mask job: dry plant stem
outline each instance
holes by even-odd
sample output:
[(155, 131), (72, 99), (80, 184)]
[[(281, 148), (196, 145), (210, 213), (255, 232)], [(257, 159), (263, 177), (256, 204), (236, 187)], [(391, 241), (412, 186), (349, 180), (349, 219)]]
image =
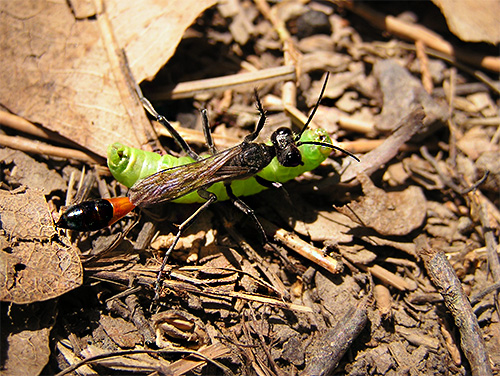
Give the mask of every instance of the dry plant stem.
[(259, 218), (259, 220), (263, 226), (268, 236), (271, 236), (278, 240), (301, 255), (332, 273), (337, 274), (342, 271), (342, 264), (316, 247), (313, 246), (303, 240), (297, 235), (280, 228), (263, 218)]
[(476, 190), (475, 194), (481, 204), (481, 205), (485, 205), (487, 209), (489, 214), (493, 216), (499, 226), (500, 224), (500, 209), (485, 196), (484, 195), (481, 191), (477, 190)]
[(346, 130), (364, 134), (373, 134), (375, 131), (375, 125), (373, 122), (369, 122), (352, 117), (348, 116), (340, 116), (338, 122), (339, 127)]
[(372, 275), (377, 278), (385, 284), (392, 286), (396, 288), (401, 291), (409, 291), (413, 289), (411, 287), (405, 279), (397, 275), (378, 265), (376, 265), (369, 267), (358, 264), (354, 264), (359, 268), (366, 272), (368, 272)]
[[(153, 355), (166, 353), (165, 354), (173, 353), (195, 356), (202, 359), (195, 362), (196, 363), (195, 367), (190, 367), (187, 371), (208, 362), (213, 364), (222, 369), (226, 375), (234, 375), (227, 367), (212, 359), (223, 356), (229, 353), (229, 348), (218, 342), (213, 345), (201, 348), (199, 351), (179, 349), (177, 348), (169, 348), (157, 350), (127, 350), (111, 352), (104, 352), (100, 354), (89, 357), (67, 368), (56, 375), (57, 376), (62, 376), (70, 373), (84, 365), (95, 363), (101, 361), (105, 364), (104, 361), (111, 358), (122, 357), (129, 355), (140, 354), (149, 354)], [(171, 369), (172, 365), (177, 364), (176, 368), (179, 369), (179, 363), (183, 360), (167, 365), (168, 369), (157, 369), (161, 374), (181, 374), (174, 372), (174, 369)], [(163, 368), (160, 364), (159, 367)]]
[[(487, 92), (490, 90), (490, 86), (484, 83), (480, 82), (474, 82), (470, 83), (464, 83), (456, 84), (454, 90), (456, 95), (465, 96), (479, 92)], [(444, 97), (448, 94), (444, 87), (436, 87), (433, 92), (434, 97)], [(498, 88), (500, 88), (500, 81), (497, 86), (498, 86), (497, 90), (493, 91), (498, 92)], [(490, 118), (486, 118), (483, 120), (495, 119), (492, 117)], [(488, 125), (494, 125), (492, 124), (487, 124)], [(446, 81), (443, 82), (446, 83)]]
[(496, 221), (500, 224), (500, 211), (488, 198), (483, 195), (481, 191), (477, 190), (477, 186), (481, 184), (485, 180), (486, 175), (477, 182), (469, 187), (464, 189), (458, 186), (442, 172), (437, 162), (428, 152), (426, 147), (422, 145), (421, 151), (422, 155), (434, 168), (444, 184), (454, 190), (458, 195), (464, 195), (470, 193), (474, 191), (472, 199), (476, 201), (481, 205), (485, 205)]
[[(247, 369), (251, 366), (254, 372), (248, 372), (249, 374), (264, 375), (270, 374), (270, 372), (264, 372), (268, 369), (262, 363), (262, 359), (256, 357), (253, 351), (249, 347), (247, 350), (247, 346), (242, 347), (246, 357), (246, 363), (248, 364)], [(240, 323), (241, 329), (243, 333), (244, 343), (253, 343), (252, 338), (247, 323), (242, 316)]]
[[(66, 193), (65, 201), (65, 205), (69, 205), (72, 201), (73, 197), (73, 190), (76, 180), (76, 176), (75, 171), (72, 171), (68, 182), (68, 187)], [(82, 169), (81, 178), (85, 173), (85, 165)]]
[(488, 259), (489, 267), (493, 276), (495, 282), (500, 282), (500, 264), (499, 257), (497, 252), (498, 244), (495, 238), (494, 233), (494, 228), (492, 228), (490, 219), (489, 218), (487, 205), (483, 202), (480, 202), (479, 210), (479, 214), (482, 226), (483, 226), (485, 242), (486, 243)]
[(376, 140), (364, 139), (358, 139), (360, 140), (338, 142), (337, 145), (341, 148), (349, 151), (355, 154), (360, 154), (367, 153), (377, 148), (382, 145), (385, 140), (381, 139)]
[[(306, 123), (308, 119), (309, 118), (305, 115), (298, 109), (294, 106), (290, 105), (284, 103), (284, 110), (287, 115), (291, 118), (292, 123), (296, 125), (299, 129), (302, 129)], [(319, 127), (315, 124), (314, 120), (312, 120), (307, 128), (312, 129), (318, 129)]]
[[(210, 272), (212, 270), (219, 272), (231, 272), (240, 274), (244, 275), (253, 280), (258, 284), (277, 294), (280, 298), (289, 300), (287, 298), (283, 297), (280, 292), (274, 286), (257, 276), (253, 275), (251, 271), (244, 271), (240, 269), (236, 269), (223, 267), (215, 267), (195, 266), (190, 267), (182, 267), (178, 270), (183, 272), (186, 271), (191, 272), (206, 271)], [(251, 270), (254, 271), (254, 269)]]
[(8, 127), (31, 135), (36, 137), (45, 139), (57, 142), (64, 144), (71, 144), (71, 142), (58, 134), (42, 127), (37, 126), (34, 124), (19, 116), (9, 113), (5, 111), (0, 111), (0, 123)]
[[(270, 7), (267, 1), (263, 0), (255, 0), (256, 6), (265, 18), (270, 21), (278, 35), (283, 46), (285, 66), (294, 67), (296, 74), (296, 80), (301, 76), (300, 65), (301, 53), (296, 49), (295, 44), (283, 21), (277, 17), (274, 11)], [(288, 80), (283, 84), (282, 91), (282, 99), (285, 109), (288, 107), (296, 107), (297, 88), (295, 82)]]
[(276, 31), (283, 46), (285, 62), (287, 66), (293, 65), (297, 70), (297, 77), (300, 77), (300, 71), (298, 71), (300, 66), (299, 61), (301, 57), (301, 53), (296, 49), (294, 42), (283, 21), (277, 17), (274, 11), (270, 7), (267, 1), (263, 0), (255, 0), (255, 4), (264, 17), (271, 22), (275, 31)]
[(94, 156), (81, 151), (72, 149), (52, 146), (41, 142), (17, 136), (12, 136), (0, 135), (0, 145), (29, 153), (76, 160), (91, 164), (104, 164), (105, 160), (98, 156)]
[(159, 144), (153, 128), (147, 116), (135, 90), (135, 86), (131, 83), (134, 79), (131, 73), (123, 51), (119, 45), (114, 35), (113, 28), (104, 8), (103, 0), (94, 0), (93, 2), (96, 9), (97, 19), (100, 30), (101, 37), (106, 50), (111, 69), (123, 103), (132, 124), (145, 130), (146, 137), (142, 138), (142, 132), (136, 132), (136, 137), (140, 144), (146, 148), (148, 144), (153, 144), (155, 150), (160, 150), (161, 148)]
[(499, 281), (487, 287), (469, 298), (471, 305), (475, 305), (476, 304), (486, 296), (489, 294), (498, 290), (500, 290), (500, 281)]
[[(57, 341), (56, 347), (59, 352), (69, 365), (70, 364), (73, 368), (76, 364), (80, 364), (82, 361), (80, 357), (76, 355), (80, 353), (81, 350), (76, 348), (71, 349), (64, 345), (62, 341)], [(77, 367), (80, 375), (94, 375), (95, 371), (89, 366), (84, 364)], [(65, 370), (61, 372), (60, 371), (59, 375), (64, 375), (71, 372)]]
[(291, 66), (281, 66), (283, 67), (270, 68), (248, 73), (241, 73), (208, 79), (179, 83), (171, 90), (149, 94), (147, 97), (153, 100), (164, 100), (190, 98), (198, 94), (224, 92), (225, 90), (239, 88), (247, 88), (252, 89), (263, 84), (271, 84), (288, 80), (296, 80), (295, 67)]
[[(426, 48), (426, 54), (435, 58), (437, 58), (447, 62), (452, 65), (476, 78), (479, 81), (485, 84), (489, 89), (498, 94), (500, 93), (500, 86), (498, 81), (494, 81), (480, 70), (471, 69), (468, 65), (462, 64), (454, 59), (454, 57), (435, 50), (430, 48)], [(412, 51), (416, 51), (415, 46), (401, 42), (398, 45), (402, 48)], [(465, 91), (469, 93), (474, 93), (478, 91), (472, 89), (473, 84), (465, 84), (470, 87)], [(479, 82), (475, 84), (480, 85)]]
[(439, 176), (444, 185), (448, 186), (450, 188), (458, 194), (463, 195), (467, 193), (466, 190), (462, 188), (457, 185), (448, 177), (444, 173), (439, 166), (438, 162), (432, 157), (428, 151), (425, 145), (421, 147), (421, 153), (425, 160), (429, 162), (435, 170)]
[(420, 106), (409, 113), (409, 115), (402, 119), (395, 131), (377, 148), (361, 157), (361, 163), (351, 164), (344, 173), (341, 178), (341, 183), (347, 183), (363, 172), (368, 175), (380, 169), (380, 166), (386, 163), (397, 155), (400, 149), (411, 137), (422, 129), (423, 125), (423, 120), (425, 115), (423, 110)]
[(416, 239), (417, 252), (423, 259), (426, 269), (431, 279), (443, 298), (446, 306), (453, 316), (460, 333), (461, 341), (461, 347), (470, 364), (472, 375), (483, 376), (493, 375), (486, 349), (482, 333), (467, 296), (463, 290), (461, 283), (447, 259), (444, 253), (431, 249), (426, 240), (425, 236), (421, 235)]
[(289, 299), (289, 295), (288, 291), (283, 282), (269, 267), (267, 262), (248, 244), (234, 228), (230, 222), (226, 220), (225, 216), (223, 216), (223, 225), (230, 235), (239, 245), (246, 253), (249, 260), (256, 263), (262, 271), (262, 272), (271, 283), (273, 288), (282, 298)]
[(416, 53), (420, 63), (420, 69), (422, 76), (421, 81), (422, 79), (422, 84), (425, 90), (431, 95), (433, 91), (433, 84), (431, 75), (429, 69), (429, 60), (427, 55), (425, 51), (425, 43), (421, 39), (417, 39), (415, 43), (416, 49)]
[[(203, 363), (198, 360), (188, 358), (184, 358), (176, 361), (171, 364), (168, 368), (172, 375), (182, 375), (194, 370)], [(204, 347), (200, 348), (199, 352), (207, 357), (211, 359), (215, 359), (226, 355), (230, 353), (230, 349), (221, 343), (220, 342), (216, 342), (211, 345)], [(231, 371), (227, 372), (229, 370), (225, 370), (224, 375), (234, 375)]]
[(450, 325), (447, 320), (439, 320), (440, 324), (440, 331), (445, 341), (447, 349), (453, 361), (457, 367), (461, 365), (461, 355), (456, 336), (453, 332), (453, 328), (450, 328)]
[(391, 313), (392, 307), (392, 298), (389, 290), (386, 286), (381, 284), (376, 284), (373, 289), (373, 293), (376, 303), (377, 308), (380, 313), (383, 317), (387, 317)]
[(366, 325), (368, 321), (366, 311), (367, 302), (366, 298), (356, 306), (349, 309), (345, 316), (340, 319), (335, 327), (328, 330), (320, 337), (317, 343), (313, 344), (315, 351), (307, 362), (306, 368), (301, 373), (302, 376), (315, 375), (331, 375), (334, 370), (337, 366), (342, 357)]
[(450, 75), (448, 91), (446, 94), (448, 102), (448, 107), (449, 111), (447, 123), (449, 130), (450, 134), (449, 141), (449, 153), (451, 161), (456, 161), (457, 149), (456, 140), (457, 142), (457, 128), (453, 120), (453, 115), (455, 95), (456, 79), (456, 69), (452, 68), (450, 71)]
[[(189, 283), (181, 283), (171, 280), (164, 280), (163, 284), (164, 288), (173, 290), (183, 294), (190, 293), (213, 297), (220, 298), (238, 298), (246, 301), (263, 303), (293, 311), (310, 313), (313, 311), (308, 307), (291, 303), (284, 302), (283, 300), (270, 297), (253, 294), (234, 291), (221, 290), (215, 287), (205, 287), (205, 281), (190, 278)], [(174, 271), (173, 271), (170, 273), (171, 277), (181, 280), (186, 277)], [(195, 282), (199, 287), (194, 286)]]
[(420, 25), (410, 24), (392, 16), (387, 16), (359, 2), (346, 2), (342, 1), (340, 5), (348, 9), (367, 20), (369, 23), (382, 30), (386, 30), (402, 37), (413, 41), (420, 40), (427, 46), (459, 60), (497, 72), (500, 72), (500, 58), (491, 56), (484, 56), (477, 54), (472, 51), (462, 51), (455, 48), (448, 42), (439, 35)]
[[(488, 265), (492, 275), (495, 283), (500, 282), (500, 262), (499, 257), (497, 252), (498, 244), (495, 238), (494, 234), (494, 230), (491, 226), (486, 205), (482, 202), (479, 207), (479, 214), (484, 233), (484, 237), (487, 251)], [(500, 311), (499, 296), (498, 292), (494, 295), (495, 306), (496, 304), (497, 315), (500, 316)]]
[(497, 127), (496, 135), (494, 137), (492, 137), (492, 143), (497, 143), (499, 139), (497, 135), (498, 134), (500, 134), (500, 117), (492, 117), (488, 118), (475, 118), (466, 120), (465, 125), (469, 127), (471, 127), (477, 125), (488, 126), (492, 126)]
[[(497, 127), (497, 128), (494, 134), (491, 138), (490, 141), (490, 145), (492, 146), (500, 142), (500, 127)], [(498, 118), (495, 118), (495, 125), (500, 125), (500, 117), (496, 117)]]
[[(340, 116), (338, 123), (339, 127), (351, 131), (364, 134), (372, 134), (375, 130), (375, 126), (373, 122), (368, 122), (359, 120), (352, 117), (344, 116)], [(308, 118), (299, 110), (294, 106), (284, 104), (284, 110), (291, 119), (292, 123), (298, 127), (302, 129)], [(311, 129), (315, 129), (319, 128), (313, 120), (310, 124), (308, 128)]]
[[(200, 280), (190, 277), (189, 278), (181, 273), (167, 270), (172, 278), (163, 280), (163, 288), (178, 294), (193, 294), (215, 298), (231, 299), (234, 298), (252, 302), (257, 302), (292, 311), (309, 313), (313, 312), (311, 308), (296, 304), (284, 302), (283, 300), (265, 296), (235, 291), (229, 291), (215, 287), (206, 287), (206, 280)], [(97, 271), (90, 274), (93, 278), (118, 282), (125, 284), (129, 283), (130, 273), (125, 273), (122, 271)], [(137, 284), (149, 287), (153, 285), (156, 278), (157, 268), (151, 270), (148, 277), (148, 272), (145, 268), (139, 271), (135, 271)], [(185, 280), (189, 282), (182, 282)]]

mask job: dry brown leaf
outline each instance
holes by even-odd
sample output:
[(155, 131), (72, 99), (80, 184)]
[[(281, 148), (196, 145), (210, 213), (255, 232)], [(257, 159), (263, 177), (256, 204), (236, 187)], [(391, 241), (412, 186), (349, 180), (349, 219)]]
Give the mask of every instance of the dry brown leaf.
[(13, 163), (16, 166), (11, 169), (11, 173), (6, 178), (7, 182), (15, 187), (19, 185), (23, 185), (32, 188), (40, 189), (44, 194), (48, 194), (54, 191), (59, 190), (63, 191), (66, 189), (67, 185), (63, 178), (55, 171), (50, 169), (43, 163), (38, 162), (23, 152), (14, 150), (7, 148), (0, 149), (0, 161), (5, 164)]
[(57, 311), (57, 306), (50, 302), (43, 304), (36, 304), (25, 306), (12, 306), (9, 319), (3, 322), (4, 326), (9, 328), (9, 333), (6, 339), (3, 356), (2, 373), (3, 376), (25, 375), (37, 375), (41, 374), (43, 369), (49, 361), (51, 350), (49, 343), (51, 331), (55, 323), (55, 318)]
[(0, 192), (0, 227), (4, 229), (10, 239), (3, 238), (0, 256), (0, 300), (22, 304), (46, 300), (56, 297), (81, 285), (82, 281), (82, 267), (77, 252), (72, 248), (48, 239), (55, 235), (53, 224), (45, 199), (39, 190), (28, 190), (27, 192), (15, 195), (10, 193)]
[(376, 125), (377, 129), (384, 131), (392, 131), (396, 129), (401, 120), (407, 115), (409, 110), (419, 103), (424, 109), (426, 116), (424, 123), (427, 127), (438, 119), (443, 121), (448, 117), (447, 106), (439, 103), (425, 91), (420, 81), (413, 77), (408, 70), (400, 65), (396, 60), (389, 59), (378, 61), (374, 66), (374, 72), (379, 82), (383, 97), (383, 108)]
[(77, 253), (71, 248), (53, 243), (31, 242), (25, 242), (11, 245), (8, 253), (4, 251), (0, 254), (2, 269), (0, 273), (2, 280), (0, 287), (0, 300), (21, 304), (25, 304), (52, 299), (80, 286), (82, 282), (82, 268)]
[(490, 138), (484, 128), (479, 126), (476, 126), (466, 131), (461, 138), (457, 141), (457, 145), (460, 150), (473, 160), (477, 160), (481, 155), (482, 153), (489, 152), (498, 152), (500, 148), (498, 146), (491, 142)]
[(107, 144), (117, 139), (132, 145), (138, 145), (138, 140), (134, 137), (134, 133), (113, 78), (96, 22), (89, 19), (76, 20), (66, 3), (18, 1), (1, 3), (0, 22), (2, 67), (0, 79), (3, 83), (0, 88), (0, 101), (8, 110), (33, 122), (38, 123), (69, 138), (102, 156), (105, 155)]
[(499, 24), (500, 2), (493, 0), (486, 1), (468, 0), (453, 1), (445, 0), (431, 0), (435, 5), (439, 7), (446, 19), (449, 29), (462, 40), (468, 42), (487, 42), (492, 44), (496, 44), (500, 42), (500, 29)]
[[(352, 222), (341, 213), (328, 211), (320, 211), (316, 213), (318, 217), (311, 223), (299, 220), (294, 221), (294, 231), (300, 234), (309, 236), (314, 241), (332, 241), (336, 243), (347, 243), (352, 241), (352, 234), (349, 234), (350, 229), (356, 225)], [(314, 208), (309, 207), (312, 213)]]
[[(136, 147), (143, 145), (148, 139), (146, 128), (132, 114), (124, 98), (131, 98), (131, 94), (119, 89), (122, 76), (116, 77), (117, 71), (110, 62), (103, 36), (101, 17), (77, 19), (67, 2), (43, 2), (18, 0), (1, 3), (0, 8), (0, 62), (2, 66), (0, 73), (0, 103), (11, 112), (59, 133), (80, 145), (102, 156), (106, 156), (107, 145), (117, 141)], [(107, 4), (107, 16), (112, 19), (112, 28), (118, 42), (111, 53), (119, 54), (120, 49), (125, 49), (137, 80), (152, 76), (164, 65), (175, 49), (184, 31), (205, 8), (211, 5), (212, 1), (172, 1), (164, 0), (148, 3), (142, 2), (119, 1)], [(179, 14), (185, 7), (189, 7), (189, 11)], [(82, 13), (88, 14), (88, 9)]]
[(12, 194), (5, 191), (0, 191), (0, 218), (1, 226), (10, 238), (14, 238), (28, 240), (47, 240), (56, 234), (53, 224), (53, 221), (49, 213), (47, 204), (41, 190), (33, 189), (28, 189), (24, 193)]
[(113, 0), (106, 3), (106, 8), (113, 26), (114, 32), (120, 47), (125, 49), (130, 67), (137, 82), (145, 80), (152, 80), (161, 67), (172, 57), (185, 31), (201, 13), (218, 2), (214, 0), (184, 0), (180, 1), (164, 0), (160, 1), (156, 0), (134, 1)]
[(365, 226), (373, 229), (382, 235), (405, 235), (421, 226), (424, 221), (426, 214), (426, 199), (421, 188), (416, 186), (411, 186), (400, 192), (387, 192), (376, 187), (366, 175), (362, 174), (357, 177), (362, 185), (365, 195), (358, 201), (337, 209), (342, 213)]
[[(357, 82), (365, 79), (363, 69), (361, 64), (353, 63), (348, 66), (348, 71), (334, 74), (332, 74), (328, 81), (327, 87), (324, 94), (324, 97), (334, 99), (342, 96), (347, 88), (354, 86)], [(307, 104), (312, 107), (318, 99), (323, 80), (315, 81), (312, 85), (314, 89), (305, 94)]]

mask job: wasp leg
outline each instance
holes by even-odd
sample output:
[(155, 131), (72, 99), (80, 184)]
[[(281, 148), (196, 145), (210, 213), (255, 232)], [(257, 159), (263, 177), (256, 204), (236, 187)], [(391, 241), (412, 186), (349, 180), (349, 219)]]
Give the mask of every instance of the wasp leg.
[(230, 183), (226, 183), (225, 186), (227, 194), (234, 206), (240, 210), (244, 213), (252, 218), (255, 223), (257, 228), (261, 234), (262, 238), (264, 244), (268, 242), (267, 237), (263, 228), (260, 222), (256, 216), (254, 210), (252, 209), (240, 199), (236, 196), (234, 194), (231, 188)]
[(195, 160), (199, 160), (200, 156), (195, 152), (191, 148), (178, 132), (174, 128), (170, 122), (162, 115), (157, 112), (149, 100), (145, 98), (138, 84), (133, 80), (136, 92), (145, 110), (157, 120), (161, 124), (166, 127), (168, 131), (171, 135), (180, 148), (189, 156)]
[(201, 110), (202, 120), (203, 130), (206, 142), (209, 149), (210, 154), (213, 155), (217, 153), (217, 150), (215, 146), (210, 128), (206, 109)]
[(198, 193), (201, 197), (207, 200), (204, 204), (200, 207), (188, 218), (180, 225), (179, 225), (177, 234), (173, 242), (168, 249), (165, 254), (160, 268), (157, 277), (155, 284), (155, 294), (154, 301), (158, 301), (159, 297), (160, 290), (162, 286), (162, 274), (167, 262), (169, 256), (177, 244), (184, 230), (188, 228), (196, 219), (200, 214), (204, 211), (213, 203), (217, 200), (217, 196), (214, 194), (203, 189), (199, 189)]
[(292, 207), (294, 206), (293, 205), (292, 201), (288, 192), (282, 183), (267, 180), (257, 175), (254, 177), (258, 183), (267, 188), (274, 188), (281, 189), (284, 195), (286, 200), (290, 205)]
[(257, 90), (255, 90), (255, 94), (257, 110), (259, 111), (260, 117), (258, 122), (254, 131), (245, 137), (244, 142), (251, 142), (255, 140), (264, 126), (266, 121), (266, 114), (261, 103)]
[(283, 184), (279, 182), (276, 182), (265, 179), (257, 175), (254, 176), (254, 177), (259, 184), (267, 188), (271, 188), (284, 189)]

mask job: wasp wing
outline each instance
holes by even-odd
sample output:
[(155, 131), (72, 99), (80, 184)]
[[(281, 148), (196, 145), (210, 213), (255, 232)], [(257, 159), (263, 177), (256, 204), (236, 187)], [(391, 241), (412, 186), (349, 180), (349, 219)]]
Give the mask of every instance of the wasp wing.
[(208, 187), (214, 183), (222, 181), (228, 181), (242, 178), (254, 173), (253, 168), (238, 166), (232, 166), (231, 162), (241, 151), (240, 145), (235, 146), (202, 160), (176, 167), (163, 170), (156, 173), (139, 181), (131, 187), (128, 193), (128, 197), (133, 204), (137, 206), (149, 206), (157, 203), (170, 201), (202, 188)]

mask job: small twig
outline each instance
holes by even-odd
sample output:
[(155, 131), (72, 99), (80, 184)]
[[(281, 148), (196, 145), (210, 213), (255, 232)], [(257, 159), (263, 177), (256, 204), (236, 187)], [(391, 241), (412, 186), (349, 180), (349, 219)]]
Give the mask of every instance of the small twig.
[(434, 32), (418, 24), (414, 25), (406, 22), (393, 16), (388, 16), (371, 8), (360, 2), (347, 2), (343, 1), (341, 5), (367, 20), (369, 23), (382, 30), (386, 30), (400, 36), (414, 41), (421, 40), (428, 46), (432, 48), (448, 55), (462, 60), (468, 63), (488, 69), (496, 72), (500, 72), (500, 58), (492, 56), (486, 56), (470, 51), (460, 51), (450, 43)]
[(432, 157), (428, 151), (426, 146), (421, 146), (421, 154), (432, 166), (441, 179), (444, 184), (460, 195), (464, 195), (474, 190), (486, 180), (489, 174), (489, 171), (486, 171), (483, 177), (469, 187), (465, 188), (461, 188), (450, 179), (446, 176), (439, 166), (436, 160)]
[(301, 374), (302, 376), (311, 375), (331, 375), (342, 357), (367, 324), (367, 299), (365, 298), (356, 306), (351, 307), (339, 321), (335, 327), (327, 330), (313, 346), (315, 350), (311, 357), (307, 360), (307, 366)]
[(424, 126), (423, 122), (425, 114), (421, 106), (418, 106), (399, 122), (396, 129), (381, 145), (371, 152), (366, 154), (361, 157), (361, 163), (357, 163), (350, 165), (342, 175), (341, 180), (342, 183), (350, 182), (360, 174), (364, 172), (365, 174), (370, 175), (375, 171), (379, 170), (381, 165), (386, 163), (396, 156), (400, 148), (414, 135), (420, 131)]
[(380, 280), (385, 284), (396, 288), (401, 291), (411, 291), (416, 289), (412, 286), (403, 278), (378, 265), (369, 266), (365, 266), (358, 263), (355, 263), (356, 266), (364, 271), (369, 273)]
[(495, 283), (482, 290), (469, 298), (471, 305), (475, 305), (476, 304), (482, 299), (489, 294), (496, 291), (500, 291), (500, 281), (499, 281)]
[[(264, 17), (270, 21), (274, 29), (277, 33), (280, 40), (283, 46), (285, 62), (286, 66), (295, 66), (298, 70), (300, 66), (299, 61), (300, 63), (301, 53), (297, 49), (294, 42), (283, 21), (277, 17), (275, 12), (273, 12), (267, 1), (263, 0), (255, 0), (255, 4)], [(297, 70), (297, 77), (300, 77), (300, 72)]]
[(486, 349), (482, 333), (467, 296), (463, 290), (461, 283), (452, 267), (443, 252), (439, 252), (433, 249), (428, 245), (426, 237), (422, 235), (416, 238), (417, 252), (422, 258), (431, 279), (436, 287), (443, 297), (446, 306), (454, 317), (455, 323), (460, 332), (461, 342), (461, 347), (465, 354), (469, 362), (473, 375), (482, 376), (493, 375)]
[[(500, 262), (499, 257), (497, 252), (498, 244), (495, 238), (494, 230), (491, 226), (490, 222), (487, 208), (485, 203), (480, 203), (479, 210), (479, 215), (482, 226), (483, 226), (484, 236), (487, 251), (488, 265), (490, 270), (493, 277), (494, 282), (500, 282)], [(496, 293), (494, 299), (497, 310), (497, 315), (500, 315), (500, 305), (498, 300), (499, 296)]]
[(447, 123), (450, 134), (449, 137), (449, 159), (455, 167), (456, 162), (457, 150), (457, 127), (453, 119), (454, 103), (456, 94), (455, 90), (456, 84), (456, 69), (451, 67), (450, 72), (449, 84), (447, 92), (445, 93), (447, 98), (448, 104), (448, 112)]
[(433, 84), (431, 75), (429, 69), (429, 60), (427, 55), (425, 51), (425, 43), (421, 39), (415, 40), (416, 51), (417, 57), (420, 63), (420, 70), (422, 77), (422, 84), (425, 90), (431, 95), (433, 91)]
[(9, 113), (5, 111), (0, 111), (0, 124), (16, 130), (22, 132), (32, 135), (32, 136), (49, 140), (64, 144), (70, 145), (73, 143), (57, 133), (42, 127), (36, 125), (21, 117), (14, 114)]
[(78, 150), (67, 148), (53, 146), (41, 142), (18, 136), (14, 136), (0, 135), (0, 145), (14, 149), (24, 151), (24, 152), (68, 159), (72, 159), (91, 164), (104, 164), (105, 160), (98, 156), (91, 153), (87, 153)]
[[(62, 376), (74, 371), (84, 365), (97, 362), (101, 360), (129, 355), (140, 354), (170, 354), (183, 354), (200, 358), (203, 360), (196, 362), (198, 366), (204, 362), (209, 362), (220, 368), (227, 375), (234, 375), (231, 370), (221, 363), (212, 359), (202, 353), (210, 349), (210, 346), (200, 350), (200, 351), (177, 349), (143, 350), (127, 350), (103, 353), (85, 359), (73, 365), (58, 373), (56, 376)], [(227, 354), (229, 348), (223, 347), (224, 352), (217, 354), (219, 357)], [(220, 344), (218, 345), (222, 346), (224, 345)]]
[(287, 80), (295, 80), (295, 67), (291, 66), (281, 66), (283, 67), (270, 68), (248, 73), (241, 73), (219, 77), (180, 83), (173, 88), (159, 92), (152, 93), (148, 93), (148, 97), (153, 100), (172, 100), (186, 98), (190, 98), (198, 94), (205, 93), (211, 93), (222, 92), (229, 89), (240, 88), (254, 88), (264, 84), (271, 84)]
[(352, 116), (340, 116), (338, 120), (338, 126), (343, 129), (354, 132), (364, 134), (373, 134), (376, 132), (375, 127), (375, 123), (372, 121), (358, 119)]
[(343, 270), (342, 263), (330, 256), (325, 254), (321, 249), (315, 247), (301, 239), (298, 235), (295, 234), (282, 229), (263, 218), (259, 218), (259, 220), (262, 224), (265, 230), (267, 235), (273, 237), (298, 253), (302, 256), (306, 258), (334, 274), (338, 274)]

